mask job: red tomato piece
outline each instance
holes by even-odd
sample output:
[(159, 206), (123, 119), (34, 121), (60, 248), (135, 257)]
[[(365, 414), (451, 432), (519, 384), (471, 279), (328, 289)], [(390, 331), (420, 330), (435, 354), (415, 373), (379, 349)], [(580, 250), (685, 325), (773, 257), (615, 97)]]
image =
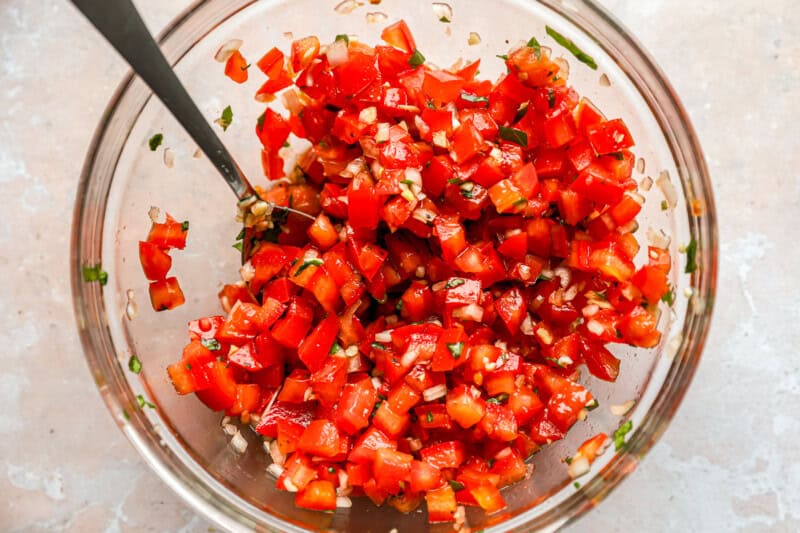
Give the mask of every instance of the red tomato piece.
[(185, 303), (185, 298), (176, 277), (170, 277), (162, 280), (149, 283), (149, 293), (152, 307), (156, 311), (170, 310)]
[(139, 241), (139, 254), (140, 262), (146, 278), (151, 281), (163, 280), (171, 267), (172, 260), (168, 253), (156, 245), (150, 242)]
[(248, 69), (249, 65), (243, 55), (236, 49), (227, 60), (225, 66), (225, 75), (238, 84), (244, 83), (248, 78)]

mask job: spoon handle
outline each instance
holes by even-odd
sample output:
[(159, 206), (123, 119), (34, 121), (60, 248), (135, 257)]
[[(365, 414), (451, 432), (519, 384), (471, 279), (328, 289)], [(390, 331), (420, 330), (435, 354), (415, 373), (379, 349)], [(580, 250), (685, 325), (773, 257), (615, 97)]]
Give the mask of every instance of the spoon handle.
[(184, 88), (149, 32), (131, 0), (72, 0), (73, 4), (77, 7), (129, 64), (140, 78), (144, 81), (171, 112), (189, 135), (215, 166), (239, 199), (253, 194), (252, 188), (231, 156)]

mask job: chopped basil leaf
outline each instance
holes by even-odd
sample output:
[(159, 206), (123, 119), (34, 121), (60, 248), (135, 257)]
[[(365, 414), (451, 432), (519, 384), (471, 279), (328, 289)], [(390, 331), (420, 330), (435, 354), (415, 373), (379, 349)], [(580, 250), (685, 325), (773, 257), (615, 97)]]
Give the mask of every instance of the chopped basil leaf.
[(446, 16), (442, 16), (439, 20), (441, 22), (448, 23), (452, 22)]
[(467, 199), (472, 199), (473, 197), (473, 189), (471, 188), (465, 188), (463, 186), (460, 190), (463, 197)]
[(500, 55), (496, 55), (496, 57), (501, 59), (505, 61), (508, 60), (508, 55), (504, 54)]
[(446, 343), (446, 345), (451, 354), (454, 359), (458, 359), (462, 354), (464, 346), (464, 342), (457, 342), (455, 343)]
[(513, 123), (515, 123), (522, 119), (527, 113), (529, 109), (529, 106), (528, 102), (523, 102), (519, 107), (515, 114), (513, 121)]
[(412, 67), (416, 67), (421, 65), (425, 63), (426, 59), (422, 53), (415, 49), (414, 52), (408, 62)]
[(162, 144), (163, 140), (163, 135), (164, 134), (160, 133), (155, 134), (149, 139), (148, 144), (151, 151), (156, 151), (158, 147)]
[(567, 38), (549, 26), (546, 26), (546, 33), (550, 36), (559, 44), (564, 47), (579, 60), (595, 71), (598, 67), (594, 59), (581, 50), (573, 41)]
[(449, 483), (451, 487), (454, 491), (459, 491), (464, 489), (465, 488), (463, 484), (463, 483), (460, 482), (455, 480), (450, 480)]
[(82, 277), (84, 282), (89, 282), (98, 281), (101, 286), (105, 286), (107, 282), (108, 278), (108, 273), (101, 269), (101, 265), (99, 262), (97, 265), (92, 267), (86, 266), (82, 268)]
[(210, 339), (202, 339), (201, 344), (207, 349), (211, 351), (216, 351), (221, 349), (220, 343), (216, 339), (212, 338)]
[(509, 127), (501, 126), (499, 130), (499, 134), (500, 138), (508, 141), (513, 142), (523, 147), (527, 148), (528, 144), (527, 138), (527, 134), (520, 130), (513, 128)]
[(581, 488), (581, 484), (577, 481), (576, 480), (573, 484), (574, 488), (577, 490)]
[(427, 100), (426, 103), (426, 107), (430, 109), (436, 109), (435, 103), (431, 100)]
[(619, 329), (615, 329), (615, 334), (617, 338), (622, 339), (623, 337), (621, 331)]
[(614, 432), (614, 437), (615, 451), (619, 451), (625, 444), (625, 438), (628, 433), (632, 430), (633, 426), (632, 420), (628, 420)]
[(673, 306), (675, 298), (674, 294), (674, 290), (675, 289), (671, 288), (661, 297), (661, 301), (665, 302), (669, 307)]
[(426, 414), (426, 421), (429, 423), (433, 423), (434, 419), (434, 416), (432, 412), (428, 411)]
[(331, 474), (336, 473), (336, 471), (335, 467), (331, 466), (329, 466), (327, 470), (329, 474), (330, 472)]
[(236, 249), (240, 252), (244, 251), (243, 250), (243, 243), (242, 241), (238, 241), (231, 246)]
[(400, 183), (409, 186), (415, 185), (415, 183), (413, 180), (405, 179), (403, 180), (401, 180)]
[(572, 463), (573, 459), (571, 456), (567, 456), (564, 460), (564, 462), (568, 465), (570, 465)]
[(346, 34), (339, 34), (335, 36), (335, 41), (340, 41), (340, 40), (344, 41), (348, 46), (349, 44), (349, 36)]
[(624, 154), (621, 152), (615, 152), (609, 155), (613, 156), (617, 161), (623, 161), (624, 159)]
[(259, 130), (263, 129), (264, 122), (265, 118), (265, 113), (263, 113), (258, 117), (257, 122), (257, 126)]
[(489, 403), (500, 404), (508, 400), (509, 396), (507, 393), (502, 393), (498, 395), (498, 396), (490, 398), (486, 401)]
[(304, 261), (300, 267), (295, 271), (294, 276), (297, 276), (310, 266), (320, 266), (324, 263), (321, 259), (316, 258)]
[(137, 402), (140, 408), (144, 408), (145, 406), (149, 408), (154, 409), (156, 406), (150, 402), (145, 399), (142, 395), (138, 395), (136, 396)]
[(185, 366), (186, 370), (192, 370), (192, 365), (188, 363)]
[(660, 205), (662, 211), (667, 211), (668, 209), (668, 203), (666, 200), (662, 200)]
[(123, 409), (122, 413), (124, 418), (127, 420), (130, 420), (130, 415), (127, 410)]
[(541, 46), (536, 37), (531, 37), (527, 44), (528, 47), (533, 48), (535, 56), (537, 60), (541, 60)]
[(453, 184), (460, 185), (462, 182), (463, 181), (459, 178), (451, 178), (447, 180), (449, 184)]
[(402, 300), (398, 300), (398, 301), (395, 307), (396, 312), (400, 313), (399, 312), (403, 309), (403, 306), (404, 304)]
[(552, 279), (553, 278), (543, 274), (539, 274), (536, 281), (551, 281)]
[(489, 101), (488, 97), (475, 95), (467, 92), (461, 92), (461, 98), (466, 101), (474, 103), (488, 103)]
[(184, 232), (188, 231), (190, 226), (190, 225), (189, 221), (183, 221), (181, 224), (181, 230)]
[(548, 104), (551, 109), (555, 107), (556, 101), (556, 97), (555, 92), (552, 88), (548, 88)]
[(454, 288), (462, 285), (467, 282), (463, 279), (461, 278), (452, 278), (446, 282), (445, 288), (448, 289)]
[(374, 349), (379, 350), (384, 350), (386, 349), (384, 345), (378, 342), (372, 342), (370, 346)]
[(287, 148), (289, 148), (291, 146), (289, 142), (288, 141), (284, 141), (284, 144), (283, 142), (282, 147)]
[(128, 363), (128, 367), (130, 371), (136, 374), (140, 374), (142, 370), (142, 366), (141, 362), (135, 354), (132, 354), (129, 359)]
[(599, 403), (596, 398), (593, 398), (591, 402), (584, 407), (588, 410), (586, 411), (592, 411), (598, 408), (599, 407)]
[[(233, 118), (233, 113), (230, 105), (228, 105), (222, 112), (218, 122), (223, 129), (224, 132), (231, 125)], [(263, 118), (260, 118), (261, 122), (263, 126)]]
[(236, 240), (243, 240), (245, 236), (246, 232), (245, 228), (243, 227), (237, 235), (235, 239)]
[(685, 273), (689, 274), (694, 273), (697, 269), (696, 255), (697, 253), (697, 241), (693, 238), (686, 247), (686, 260)]

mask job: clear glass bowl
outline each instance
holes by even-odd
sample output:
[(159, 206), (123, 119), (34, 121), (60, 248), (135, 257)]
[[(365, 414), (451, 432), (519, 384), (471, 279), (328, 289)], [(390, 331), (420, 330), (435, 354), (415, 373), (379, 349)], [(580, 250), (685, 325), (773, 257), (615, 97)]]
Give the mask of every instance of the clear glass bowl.
[[(408, 21), (428, 61), (447, 66), (459, 58), (482, 58), (482, 77), (495, 78), (503, 64), (494, 57), (533, 35), (571, 63), (570, 82), (610, 117), (624, 117), (637, 141), (636, 154), (646, 162), (644, 173), (636, 172), (636, 179), (668, 172), (679, 194), (676, 209), (661, 210), (662, 192), (655, 186), (646, 195), (639, 240), (660, 230), (670, 237), (676, 304), (661, 313), (662, 343), (653, 350), (616, 349), (623, 361), (621, 379), (612, 385), (586, 377), (601, 406), (560, 441), (534, 456), (535, 476), (503, 491), (509, 508), (491, 517), (470, 509), (468, 525), (489, 531), (554, 530), (595, 506), (630, 472), (662, 433), (679, 405), (697, 365), (709, 325), (716, 278), (717, 240), (711, 187), (700, 147), (678, 98), (647, 54), (609, 14), (591, 2), (579, 0), (495, 0), (490, 4), (473, 0), (449, 0), (454, 13), (451, 25), (438, 21), (429, 1), (384, 0), (378, 6), (364, 3), (347, 15), (334, 10), (337, 0), (205, 0), (186, 11), (169, 26), (161, 38), (162, 48), (204, 113), (212, 119), (231, 103), (235, 119), (223, 138), (250, 176), (260, 176), (259, 147), (252, 128), (263, 107), (252, 99), (257, 82), (235, 87), (212, 57), (220, 44), (233, 37), (244, 39), (243, 54), (253, 61), (274, 44), (287, 49), (287, 31), (298, 37), (315, 34), (325, 42), (344, 32), (375, 43), (383, 26), (401, 17)], [(248, 435), (250, 445), (243, 457), (236, 456), (219, 426), (220, 415), (211, 413), (195, 398), (175, 395), (164, 368), (180, 356), (186, 321), (218, 311), (216, 284), (237, 279), (239, 255), (231, 246), (239, 229), (234, 220), (234, 198), (205, 158), (193, 158), (195, 146), (142, 82), (129, 76), (121, 84), (99, 125), (82, 174), (75, 207), (71, 265), (75, 312), (88, 363), (102, 396), (120, 428), (156, 473), (200, 513), (225, 528), (285, 531), (321, 530), (369, 532), (451, 530), (451, 525), (428, 526), (424, 512), (402, 515), (391, 508), (376, 508), (366, 499), (355, 499), (352, 508), (326, 514), (296, 509), (291, 494), (277, 491), (265, 468), (268, 462), (256, 435)], [(153, 313), (148, 302), (147, 285), (138, 262), (137, 242), (149, 231), (148, 208), (154, 205), (191, 222), (189, 245), (174, 255), (173, 267), (187, 295), (186, 304), (169, 313)], [(638, 402), (628, 415), (635, 428), (622, 452), (609, 451), (597, 461), (576, 491), (561, 460), (599, 430), (611, 434), (623, 420), (609, 413), (608, 406), (634, 399)], [(599, 71), (588, 69), (545, 35), (545, 24), (556, 28), (597, 60)], [(99, 263), (110, 273), (107, 286), (81, 281), (81, 266)], [(692, 239), (697, 240), (699, 270), (690, 276), (684, 273), (685, 256), (678, 250)], [(138, 377), (126, 368), (129, 355), (136, 352), (145, 369)], [(164, 146), (157, 152), (148, 151), (147, 141), (156, 131), (164, 133)], [(124, 316), (130, 290), (140, 309), (134, 321)], [(135, 399), (141, 393), (158, 408), (140, 410)], [(174, 168), (166, 168), (161, 155), (168, 146), (175, 158)], [(388, 14), (388, 22), (368, 23), (367, 12)], [(482, 36), (479, 45), (468, 46), (469, 31)], [(599, 81), (603, 73), (611, 85)]]

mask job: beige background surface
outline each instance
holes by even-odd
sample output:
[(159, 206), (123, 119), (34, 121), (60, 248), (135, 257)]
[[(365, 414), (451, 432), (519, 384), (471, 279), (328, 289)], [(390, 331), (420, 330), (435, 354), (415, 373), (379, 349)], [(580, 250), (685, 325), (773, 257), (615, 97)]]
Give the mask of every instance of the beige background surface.
[[(708, 347), (694, 384), (670, 429), (638, 470), (605, 503), (573, 527), (572, 531), (800, 531), (800, 309), (798, 305), (800, 256), (796, 238), (800, 215), (800, 8), (795, 0), (702, 2), (686, 0), (602, 0), (637, 35), (669, 76), (693, 119), (707, 155), (717, 197), (722, 239), (718, 305)], [(90, 379), (76, 335), (68, 286), (69, 226), (76, 181), (94, 125), (126, 68), (64, 0), (0, 0), (0, 192), (3, 199), (0, 237), (0, 531), (205, 531), (208, 525), (174, 496), (142, 463), (111, 421)], [(157, 30), (188, 4), (187, 0), (138, 0), (150, 28)]]

